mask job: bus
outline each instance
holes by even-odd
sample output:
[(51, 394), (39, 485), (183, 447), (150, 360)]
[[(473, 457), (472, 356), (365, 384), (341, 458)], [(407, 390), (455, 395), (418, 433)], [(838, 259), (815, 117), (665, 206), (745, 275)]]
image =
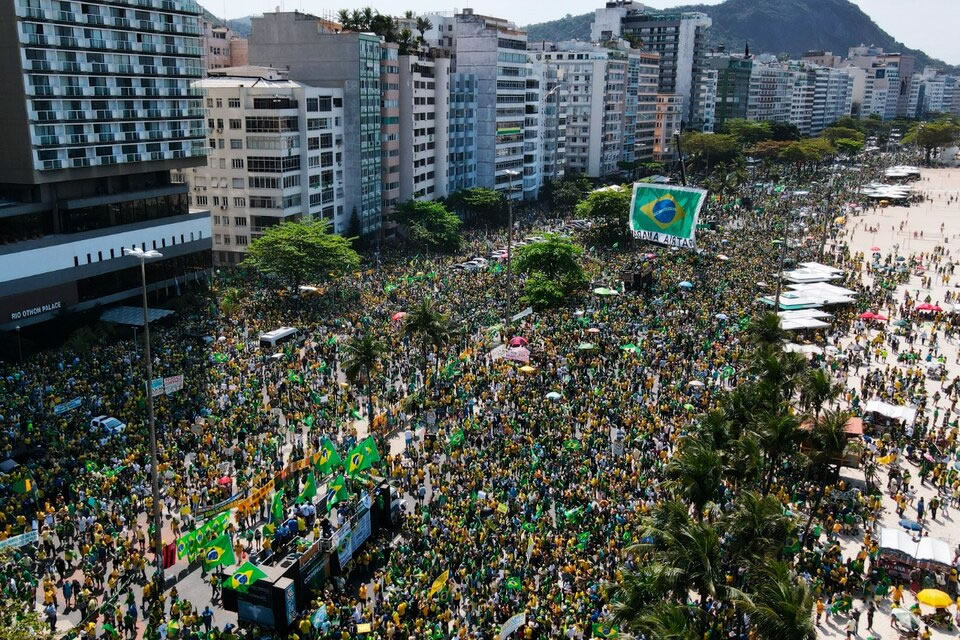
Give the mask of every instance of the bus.
[(270, 332), (264, 333), (259, 336), (259, 342), (262, 347), (275, 347), (289, 341), (295, 340), (298, 334), (298, 329), (291, 327), (281, 327)]

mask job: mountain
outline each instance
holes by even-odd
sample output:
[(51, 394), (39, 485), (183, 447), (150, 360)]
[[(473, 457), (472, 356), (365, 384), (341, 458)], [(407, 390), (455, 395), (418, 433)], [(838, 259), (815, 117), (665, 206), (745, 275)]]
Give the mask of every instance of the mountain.
[[(949, 69), (949, 65), (928, 56), (921, 51), (908, 48), (883, 30), (856, 5), (848, 0), (727, 0), (717, 5), (686, 5), (672, 8), (668, 11), (700, 11), (710, 16), (714, 22), (709, 32), (710, 46), (724, 45), (728, 51), (742, 51), (748, 41), (752, 52), (787, 53), (796, 58), (809, 50), (823, 49), (845, 56), (849, 47), (863, 44), (880, 46), (886, 51), (915, 55), (917, 59), (916, 68), (921, 70), (925, 64)], [(589, 39), (593, 14), (590, 13), (527, 26), (528, 40)]]
[(240, 37), (249, 37), (252, 29), (251, 22), (252, 15), (231, 20), (225, 20), (218, 17), (213, 14), (205, 8), (202, 8), (202, 20), (215, 24), (226, 26), (231, 29)]

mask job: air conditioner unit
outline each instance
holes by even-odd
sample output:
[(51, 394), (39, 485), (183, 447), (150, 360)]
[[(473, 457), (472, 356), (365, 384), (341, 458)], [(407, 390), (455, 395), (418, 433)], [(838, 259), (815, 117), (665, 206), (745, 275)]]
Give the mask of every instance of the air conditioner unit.
[(226, 205), (221, 205), (221, 209), (225, 210), (227, 208)]

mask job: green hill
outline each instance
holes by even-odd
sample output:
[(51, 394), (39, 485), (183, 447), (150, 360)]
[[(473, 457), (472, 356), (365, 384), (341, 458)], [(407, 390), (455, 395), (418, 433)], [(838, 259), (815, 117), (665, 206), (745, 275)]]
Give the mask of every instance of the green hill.
[[(931, 58), (921, 51), (908, 48), (887, 33), (856, 5), (848, 0), (728, 0), (718, 5), (686, 5), (669, 10), (700, 11), (714, 19), (710, 34), (710, 46), (724, 45), (730, 51), (740, 51), (748, 41), (752, 52), (786, 53), (797, 57), (809, 50), (824, 49), (839, 55), (846, 55), (848, 47), (864, 44), (881, 46), (885, 51), (912, 54), (917, 57), (917, 69), (930, 65), (949, 68), (945, 63)], [(589, 39), (593, 13), (590, 13), (527, 26), (529, 40)]]

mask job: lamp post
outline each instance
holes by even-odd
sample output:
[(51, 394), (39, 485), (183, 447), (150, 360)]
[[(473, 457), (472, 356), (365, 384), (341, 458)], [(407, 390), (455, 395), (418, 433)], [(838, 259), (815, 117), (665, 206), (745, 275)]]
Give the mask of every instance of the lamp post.
[(503, 174), (509, 176), (508, 199), (508, 234), (507, 255), (506, 278), (506, 304), (504, 320), (504, 341), (506, 341), (511, 316), (512, 304), (512, 264), (513, 224), (513, 208), (512, 203), (513, 181), (515, 177), (520, 175), (520, 171), (510, 170), (504, 170)]
[(681, 181), (683, 186), (687, 186), (687, 182), (684, 162), (681, 145), (681, 133), (679, 130), (675, 130), (673, 134), (675, 140), (679, 163), (681, 176)]
[(146, 388), (151, 456), (154, 533), (154, 548), (156, 557), (158, 585), (161, 589), (164, 583), (163, 570), (163, 556), (161, 526), (161, 512), (159, 488), (157, 443), (155, 425), (152, 389), (152, 359), (151, 354), (145, 271), (145, 260), (163, 257), (161, 253), (155, 250), (144, 250), (135, 247), (130, 249), (124, 249), (124, 253), (138, 259), (140, 263), (142, 284), (142, 301), (144, 321), (144, 335), (145, 343), (144, 352), (146, 360)]
[(21, 331), (21, 327), (18, 325), (16, 325), (17, 338), (18, 350), (18, 362), (22, 364), (23, 360), (22, 354)]

